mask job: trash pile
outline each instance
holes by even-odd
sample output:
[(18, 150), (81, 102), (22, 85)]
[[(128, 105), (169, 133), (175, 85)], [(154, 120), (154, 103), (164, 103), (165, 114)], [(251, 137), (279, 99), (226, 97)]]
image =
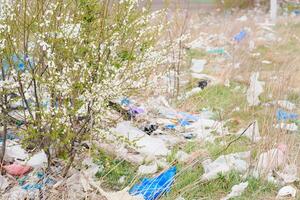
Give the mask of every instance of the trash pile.
[[(112, 111), (112, 116), (117, 116), (113, 127), (108, 127), (104, 141), (92, 141), (93, 144), (121, 160), (125, 160), (138, 166), (135, 174), (145, 177), (120, 191), (112, 192), (105, 191), (101, 186), (101, 182), (96, 177), (97, 172), (102, 171), (101, 166), (94, 163), (92, 158), (86, 157), (82, 161), (82, 166), (72, 169), (66, 178), (61, 177), (63, 169), (59, 161), (50, 167), (50, 171), (45, 171), (49, 164), (45, 152), (28, 152), (21, 145), (20, 139), (9, 132), (8, 136), (3, 168), (4, 172), (0, 177), (0, 199), (36, 199), (42, 197), (53, 199), (63, 198), (68, 199), (133, 200), (156, 200), (171, 191), (181, 170), (176, 166), (177, 162), (187, 164), (194, 156), (182, 150), (176, 151), (174, 163), (168, 162), (167, 157), (171, 155), (174, 146), (191, 141), (196, 141), (211, 144), (217, 144), (225, 148), (232, 144), (224, 141), (216, 143), (218, 139), (231, 136), (236, 138), (245, 137), (254, 145), (265, 141), (265, 136), (260, 134), (258, 120), (254, 119), (247, 128), (243, 128), (232, 134), (226, 124), (227, 120), (216, 120), (216, 112), (210, 109), (202, 110), (196, 113), (188, 113), (171, 106), (166, 97), (158, 95), (154, 97), (142, 100), (136, 97), (126, 97), (107, 103)], [(293, 183), (299, 180), (297, 166), (288, 160), (289, 152), (288, 146), (282, 142), (261, 152), (257, 150), (257, 155), (253, 159), (253, 150), (231, 153), (223, 153), (214, 159), (207, 157), (201, 162), (204, 172), (198, 179), (203, 183), (212, 181), (218, 178), (220, 174), (227, 174), (233, 171), (243, 175), (244, 181), (232, 187), (230, 192), (221, 199), (228, 200), (242, 195), (247, 189), (249, 185), (247, 177), (251, 176), (271, 182), (282, 187), (278, 192), (277, 198), (281, 198), (286, 196), (295, 197), (297, 192)], [(256, 22), (256, 30), (252, 30), (248, 27), (243, 27), (229, 37), (224, 34), (210, 34), (201, 32), (199, 37), (187, 46), (192, 49), (200, 49), (213, 58), (212, 61), (204, 59), (191, 59), (191, 66), (188, 70), (189, 78), (197, 80), (197, 85), (177, 99), (182, 101), (214, 85), (230, 85), (229, 77), (222, 78), (204, 73), (204, 68), (211, 67), (212, 63), (222, 66), (212, 68), (220, 73), (230, 68), (237, 69), (241, 67), (239, 62), (231, 63), (235, 53), (234, 49), (239, 45), (247, 45), (247, 53), (252, 54), (256, 43), (269, 43), (281, 40), (277, 36), (272, 24)], [(261, 80), (260, 72), (252, 71), (247, 79), (249, 83), (244, 94), (248, 107), (254, 109), (258, 106), (273, 107), (278, 108), (275, 115), (276, 121), (273, 128), (291, 132), (298, 132), (298, 127), (295, 121), (299, 118), (297, 111), (297, 105), (287, 100), (281, 99), (262, 104), (261, 96), (264, 92), (266, 83)], [(259, 11), (255, 11), (248, 16), (244, 15), (235, 20), (240, 23), (248, 23)], [(272, 64), (268, 60), (263, 60), (261, 64)], [(4, 141), (0, 138), (0, 144)]]

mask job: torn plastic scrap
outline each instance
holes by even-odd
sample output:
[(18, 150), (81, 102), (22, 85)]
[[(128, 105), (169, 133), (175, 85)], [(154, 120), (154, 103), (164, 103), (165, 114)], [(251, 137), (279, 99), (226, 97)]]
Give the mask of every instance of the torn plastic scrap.
[(248, 186), (248, 182), (244, 182), (237, 185), (234, 185), (231, 190), (231, 192), (225, 197), (220, 199), (223, 200), (228, 200), (234, 197), (237, 197), (242, 195), (242, 194)]
[(249, 166), (246, 160), (250, 158), (250, 151), (246, 151), (248, 152), (243, 152), (219, 156), (215, 161), (211, 162), (210, 160), (206, 160), (206, 161), (202, 163), (204, 169), (204, 173), (201, 178), (203, 180), (212, 180), (216, 178), (217, 178), (219, 173), (227, 173), (231, 171), (231, 170), (235, 170), (241, 173), (245, 172)]
[(192, 65), (191, 69), (193, 72), (198, 73), (202, 72), (204, 68), (204, 66), (207, 62), (206, 60), (202, 60), (192, 59)]
[(286, 186), (285, 186), (280, 189), (276, 197), (276, 199), (283, 197), (296, 197), (296, 192), (297, 192), (295, 188), (290, 185)]
[(286, 154), (287, 148), (285, 144), (279, 144), (277, 148), (275, 148), (263, 153), (259, 156), (259, 159), (256, 167), (254, 171), (254, 176), (257, 177), (261, 176), (262, 175), (266, 175), (271, 171), (281, 166), (285, 163), (286, 159)]

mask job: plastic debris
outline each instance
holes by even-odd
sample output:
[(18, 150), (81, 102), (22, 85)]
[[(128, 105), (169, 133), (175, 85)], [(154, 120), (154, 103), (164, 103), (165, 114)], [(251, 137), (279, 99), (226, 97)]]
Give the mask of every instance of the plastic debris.
[(36, 190), (41, 190), (43, 188), (42, 184), (27, 184), (24, 186), (22, 186), (22, 190), (23, 189), (27, 191)]
[(180, 126), (184, 126), (183, 127), (190, 125), (190, 122), (184, 119), (183, 119), (179, 120), (179, 122)]
[(155, 163), (151, 164), (153, 165), (143, 165), (139, 166), (138, 170), (138, 174), (144, 175), (142, 174), (153, 174), (157, 172), (158, 168), (157, 164)]
[(5, 155), (4, 160), (9, 161), (21, 160), (22, 161), (28, 159), (28, 155), (26, 151), (21, 147), (21, 145), (11, 140), (7, 140)]
[(248, 17), (244, 15), (245, 16), (240, 16), (242, 17), (235, 19), (238, 21), (244, 22), (248, 20)]
[(299, 116), (298, 114), (294, 113), (290, 113), (280, 109), (276, 111), (276, 117), (278, 121), (285, 120), (294, 120), (298, 118)]
[(169, 124), (165, 126), (166, 129), (175, 130), (176, 129), (176, 125), (174, 124)]
[(286, 154), (287, 148), (285, 144), (279, 144), (278, 147), (270, 150), (261, 154), (259, 157), (258, 163), (254, 171), (254, 176), (257, 177), (261, 176), (262, 175), (266, 175), (271, 171), (283, 165), (286, 161)]
[(3, 168), (5, 169), (8, 174), (15, 176), (22, 176), (31, 170), (31, 167), (30, 166), (20, 165), (15, 163), (13, 164), (4, 166)]
[(5, 191), (5, 190), (9, 185), (8, 181), (7, 180), (4, 176), (0, 175), (0, 193), (4, 191)]
[(278, 105), (283, 108), (289, 110), (294, 110), (296, 107), (297, 106), (293, 103), (289, 101), (285, 100), (280, 100), (276, 102), (278, 103)]
[(234, 185), (231, 190), (231, 192), (225, 197), (220, 199), (223, 200), (228, 200), (235, 197), (241, 196), (242, 194), (248, 186), (248, 182), (244, 182), (237, 185)]
[(143, 131), (149, 135), (150, 135), (155, 131), (158, 129), (158, 125), (154, 124), (150, 124), (146, 126), (143, 128)]
[(201, 73), (203, 71), (204, 67), (204, 65), (208, 62), (205, 60), (200, 60), (192, 59), (192, 65), (191, 70), (195, 73)]
[(298, 130), (298, 126), (294, 123), (287, 124), (285, 123), (282, 123), (278, 124), (274, 127), (276, 128), (289, 131), (292, 132), (294, 132)]
[(189, 158), (189, 154), (185, 153), (187, 152), (182, 151), (178, 151), (175, 156), (176, 159), (180, 162), (186, 162)]
[(241, 135), (244, 131), (246, 132), (243, 135), (247, 137), (252, 141), (255, 142), (259, 142), (257, 141), (261, 140), (261, 135), (260, 137), (259, 131), (258, 122), (256, 121), (250, 125), (250, 126), (246, 131), (244, 130), (246, 129), (242, 129), (238, 131), (237, 135)]
[(135, 127), (133, 127), (129, 121), (123, 121), (125, 122), (118, 123), (117, 127), (112, 130), (115, 132), (119, 135), (124, 137), (128, 139), (129, 141), (134, 142), (135, 142), (136, 146), (136, 150), (141, 153), (150, 156), (159, 156), (163, 155), (166, 156), (170, 151), (166, 146), (165, 142), (161, 139), (157, 137), (152, 137)]
[(34, 156), (30, 158), (28, 162), (25, 163), (27, 164), (25, 165), (30, 166), (34, 168), (42, 168), (47, 166), (47, 157), (45, 153), (43, 152), (45, 151), (42, 151), (38, 153), (34, 155)]
[(283, 180), (284, 183), (292, 183), (299, 180), (298, 176), (297, 175), (297, 166), (294, 164), (290, 164), (292, 165), (286, 165), (282, 171), (277, 173), (279, 177)]
[(263, 88), (264, 82), (258, 80), (259, 76), (259, 72), (254, 72), (256, 73), (252, 73), (250, 79), (250, 86), (247, 91), (247, 100), (250, 106), (256, 106), (260, 104), (259, 96), (262, 92), (263, 94)]
[(278, 200), (278, 198), (287, 197), (296, 197), (296, 193), (297, 191), (293, 186), (289, 185), (287, 186), (285, 186), (281, 188), (278, 192), (278, 193), (276, 197)]
[(208, 86), (208, 81), (207, 80), (203, 80), (198, 82), (198, 87), (202, 89), (202, 90), (206, 87)]
[(237, 42), (241, 42), (246, 36), (247, 34), (245, 30), (240, 31), (238, 34), (237, 33), (234, 37), (234, 40)]
[(204, 173), (201, 178), (203, 180), (212, 180), (216, 178), (217, 178), (219, 173), (227, 173), (233, 170), (235, 170), (241, 173), (245, 172), (248, 168), (248, 164), (245, 160), (250, 158), (250, 152), (240, 152), (242, 153), (237, 153), (219, 156), (215, 161), (207, 160), (202, 163), (204, 169)]
[(144, 199), (147, 200), (155, 200), (165, 193), (169, 192), (174, 181), (176, 172), (176, 167), (171, 167), (170, 169), (164, 172), (157, 177), (153, 178), (146, 178), (142, 179), (140, 183), (133, 186), (129, 191), (130, 194), (134, 196), (137, 195), (143, 195)]
[(203, 118), (203, 119), (197, 121), (186, 127), (188, 129), (193, 130), (190, 132), (194, 132), (194, 133), (201, 138), (202, 138), (211, 134), (211, 132), (216, 132), (220, 135), (225, 135), (229, 134), (228, 130), (224, 125), (222, 122), (214, 121), (216, 120), (207, 119)]
[(125, 106), (129, 106), (131, 103), (131, 101), (127, 98), (123, 98), (121, 101), (121, 105)]

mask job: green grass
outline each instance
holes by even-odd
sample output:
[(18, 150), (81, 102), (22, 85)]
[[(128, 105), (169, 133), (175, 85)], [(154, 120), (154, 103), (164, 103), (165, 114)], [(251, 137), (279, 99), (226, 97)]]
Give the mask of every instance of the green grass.
[(239, 86), (244, 87), (236, 83), (232, 83), (230, 87), (226, 87), (222, 85), (218, 85), (212, 86), (206, 88), (197, 95), (197, 102), (196, 102), (199, 106), (199, 110), (201, 110), (204, 108), (210, 108), (214, 110), (221, 110), (225, 112), (226, 113), (232, 111), (237, 105), (241, 106), (245, 105), (246, 101), (245, 95), (240, 92), (242, 91), (236, 91), (234, 87)]
[(249, 200), (255, 198), (261, 199), (266, 195), (270, 196), (275, 194), (278, 188), (273, 184), (257, 179), (250, 177), (245, 180), (243, 180), (241, 175), (234, 171), (224, 175), (220, 173), (217, 179), (207, 182), (203, 182), (199, 181), (201, 176), (203, 172), (203, 168), (200, 166), (195, 166), (194, 168), (186, 170), (180, 175), (177, 178), (172, 188), (171, 192), (163, 197), (162, 200), (173, 200), (180, 196), (184, 197), (187, 200), (199, 199), (218, 200), (226, 195), (230, 192), (232, 187), (237, 184), (248, 181), (248, 186), (244, 192), (240, 197), (232, 198), (235, 200)]
[[(242, 137), (240, 138), (231, 145), (229, 146), (227, 150), (223, 152), (223, 150), (227, 145), (228, 143), (232, 141), (238, 137), (237, 135), (228, 135), (230, 136), (225, 136), (221, 138), (216, 139), (215, 142), (216, 143), (209, 143), (209, 142), (205, 144), (205, 149), (207, 149), (210, 155), (213, 159), (215, 159), (220, 156), (219, 153), (222, 152), (221, 154), (223, 155), (233, 153), (243, 152), (248, 150), (248, 147), (251, 143), (248, 138), (244, 137)], [(221, 142), (224, 142), (225, 144), (226, 145), (222, 145)]]
[(206, 57), (207, 55), (206, 51), (202, 50), (193, 49), (189, 49), (188, 51), (187, 49), (187, 58), (191, 60), (192, 59), (200, 59)]
[[(119, 160), (112, 156), (107, 154), (100, 150), (94, 158), (94, 162), (99, 165), (102, 166), (103, 170), (100, 170), (96, 175), (96, 177), (103, 181), (102, 184), (103, 187), (115, 190), (120, 190), (129, 185), (135, 176), (137, 168), (137, 167), (126, 161)], [(124, 182), (125, 183), (120, 183), (119, 180), (121, 177), (125, 177)]]

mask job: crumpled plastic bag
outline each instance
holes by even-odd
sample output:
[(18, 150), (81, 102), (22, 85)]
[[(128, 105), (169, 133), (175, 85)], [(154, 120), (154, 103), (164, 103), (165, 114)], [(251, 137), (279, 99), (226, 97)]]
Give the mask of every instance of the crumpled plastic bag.
[(217, 178), (219, 173), (227, 173), (233, 170), (237, 171), (241, 173), (245, 172), (247, 169), (249, 165), (248, 164), (245, 160), (250, 158), (250, 151), (246, 151), (248, 152), (243, 152), (219, 156), (215, 161), (211, 162), (211, 160), (207, 160), (202, 163), (204, 169), (204, 173), (201, 178), (203, 180), (212, 180)]
[(154, 163), (150, 165), (141, 165), (138, 169), (138, 174), (153, 174), (157, 172), (158, 168), (157, 164), (155, 163)]
[(256, 167), (254, 171), (254, 176), (257, 177), (268, 174), (271, 171), (285, 164), (286, 160), (286, 152), (287, 148), (285, 144), (279, 144), (277, 148), (275, 148), (263, 153), (259, 156), (259, 159)]
[(47, 157), (44, 151), (42, 151), (32, 156), (26, 163), (27, 166), (30, 166), (34, 168), (42, 168), (47, 166)]
[(296, 197), (297, 190), (293, 187), (290, 185), (286, 186), (285, 186), (281, 188), (278, 192), (277, 197), (276, 195), (276, 199), (279, 199), (283, 197)]
[(234, 185), (231, 190), (231, 192), (225, 197), (220, 199), (223, 200), (228, 200), (234, 197), (238, 197), (238, 196), (242, 195), (242, 194), (248, 186), (248, 182), (244, 182), (237, 185)]
[(141, 153), (148, 156), (166, 156), (170, 151), (163, 140), (157, 137), (153, 137), (148, 135), (142, 131), (135, 127), (131, 125), (132, 124), (128, 121), (124, 121), (124, 122), (119, 123), (115, 129), (113, 129), (118, 135), (123, 136), (132, 142), (135, 142), (136, 146), (136, 150)]
[(206, 60), (202, 60), (192, 59), (192, 65), (191, 70), (195, 73), (201, 73), (203, 70), (204, 69), (204, 65), (205, 65), (207, 61)]
[(7, 140), (6, 147), (6, 149), (4, 159), (6, 161), (24, 160), (28, 159), (28, 153), (23, 149), (21, 145), (11, 140)]
[(165, 193), (170, 191), (171, 190), (171, 186), (173, 183), (175, 179), (176, 171), (176, 167), (171, 167), (170, 169), (164, 172), (157, 177), (153, 178), (144, 178), (140, 183), (135, 185), (129, 190), (129, 194), (134, 195), (143, 195), (144, 199), (147, 200), (155, 200)]
[(278, 176), (282, 179), (284, 183), (292, 183), (298, 180), (299, 180), (297, 173), (297, 166), (294, 164), (290, 164), (292, 165), (286, 165), (282, 171), (281, 172), (277, 172)]
[(15, 176), (22, 176), (31, 170), (31, 167), (30, 166), (20, 165), (15, 163), (13, 164), (4, 166), (3, 168), (5, 169), (8, 174)]

